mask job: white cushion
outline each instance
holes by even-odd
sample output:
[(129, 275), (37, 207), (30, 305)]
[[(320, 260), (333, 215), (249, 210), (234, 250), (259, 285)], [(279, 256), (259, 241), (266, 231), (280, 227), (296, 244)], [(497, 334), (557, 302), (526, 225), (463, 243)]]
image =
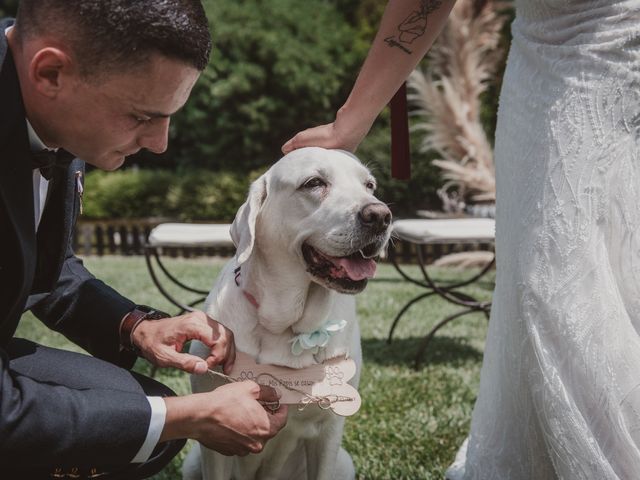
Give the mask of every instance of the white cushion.
[(150, 233), (148, 243), (153, 246), (176, 247), (233, 247), (234, 245), (231, 238), (230, 231), (231, 224), (199, 224), (177, 223), (166, 223), (156, 226)]
[(495, 220), (487, 218), (455, 218), (453, 219), (416, 219), (398, 220), (393, 223), (393, 229), (394, 235), (404, 240), (419, 244), (457, 242), (492, 242), (495, 238)]

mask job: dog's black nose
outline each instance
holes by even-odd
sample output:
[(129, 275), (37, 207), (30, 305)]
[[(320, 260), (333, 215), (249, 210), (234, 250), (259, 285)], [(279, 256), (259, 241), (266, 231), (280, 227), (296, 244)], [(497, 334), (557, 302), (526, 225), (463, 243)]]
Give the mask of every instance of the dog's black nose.
[(385, 230), (389, 227), (391, 220), (391, 212), (387, 206), (382, 203), (372, 203), (364, 206), (358, 213), (358, 218), (362, 225), (375, 231), (376, 232), (381, 232)]

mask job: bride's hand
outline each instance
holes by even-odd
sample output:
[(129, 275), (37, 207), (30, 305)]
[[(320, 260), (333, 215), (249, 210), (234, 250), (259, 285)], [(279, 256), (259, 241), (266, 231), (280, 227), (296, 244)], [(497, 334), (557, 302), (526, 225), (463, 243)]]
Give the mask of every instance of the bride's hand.
[[(375, 119), (426, 53), (443, 27), (456, 0), (444, 0), (436, 3), (427, 13), (417, 2), (388, 1), (376, 36), (349, 96), (338, 112), (334, 122), (305, 130), (297, 134), (282, 146), (282, 151), (286, 154), (296, 149), (311, 146), (342, 149), (354, 152), (368, 132)], [(417, 24), (422, 27), (427, 21), (428, 14), (431, 27), (425, 30), (417, 29), (418, 34), (409, 35), (410, 48), (400, 45), (404, 40), (397, 40), (390, 45), (386, 40), (404, 34), (400, 27)]]
[(336, 116), (336, 120), (331, 123), (310, 128), (300, 132), (285, 143), (282, 147), (282, 152), (286, 154), (296, 149), (313, 146), (333, 149), (343, 149), (354, 153), (371, 127), (372, 120), (366, 119), (350, 119), (348, 113), (342, 107)]

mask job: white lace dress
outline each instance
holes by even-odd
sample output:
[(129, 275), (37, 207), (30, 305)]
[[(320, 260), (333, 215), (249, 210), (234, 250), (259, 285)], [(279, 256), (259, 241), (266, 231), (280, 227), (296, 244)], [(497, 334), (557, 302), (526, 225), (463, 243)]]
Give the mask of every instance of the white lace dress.
[(516, 0), (516, 19), (512, 26), (513, 40), (501, 96), (496, 137), (497, 217), (496, 221), (497, 279), (478, 396), (468, 440), (447, 475), (452, 479), (640, 479), (640, 0)]

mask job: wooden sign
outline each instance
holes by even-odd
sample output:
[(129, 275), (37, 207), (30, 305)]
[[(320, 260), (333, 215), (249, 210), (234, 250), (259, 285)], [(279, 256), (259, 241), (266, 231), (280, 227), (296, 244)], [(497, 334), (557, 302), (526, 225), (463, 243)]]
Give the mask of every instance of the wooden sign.
[(356, 365), (353, 359), (341, 358), (330, 359), (320, 364), (314, 365), (300, 369), (294, 369), (280, 366), (256, 364), (252, 357), (241, 352), (237, 352), (235, 363), (229, 377), (237, 381), (252, 380), (257, 383), (273, 387), (279, 395), (281, 404), (297, 405), (299, 409), (310, 408), (315, 405), (324, 409), (330, 409), (335, 413), (342, 416), (350, 416), (357, 412), (361, 404), (361, 398), (358, 392), (354, 387), (347, 383), (356, 374)]

